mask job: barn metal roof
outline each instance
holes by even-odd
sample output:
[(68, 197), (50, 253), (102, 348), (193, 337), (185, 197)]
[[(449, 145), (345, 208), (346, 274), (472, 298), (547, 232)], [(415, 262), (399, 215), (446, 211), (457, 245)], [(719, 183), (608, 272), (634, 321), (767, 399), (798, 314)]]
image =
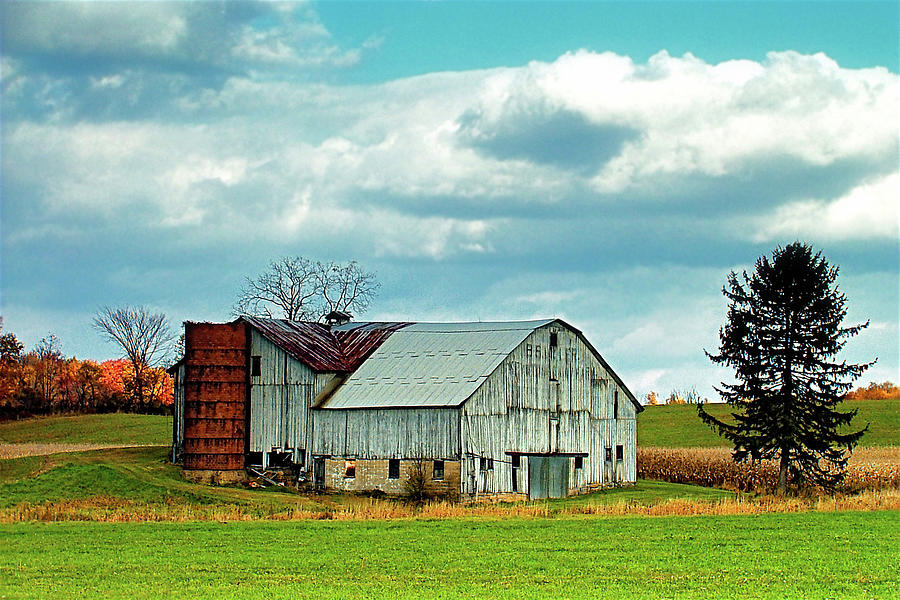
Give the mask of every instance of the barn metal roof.
[(533, 321), (458, 323), (413, 323), (393, 331), (320, 407), (329, 409), (364, 408), (457, 406), (463, 403), (497, 367), (503, 359), (533, 331), (554, 321), (554, 319)]
[(351, 372), (357, 368), (371, 352), (386, 340), (394, 331), (406, 327), (410, 323), (398, 322), (349, 323), (332, 327), (313, 322), (298, 322), (281, 319), (274, 319), (245, 316), (240, 318), (256, 329), (261, 335), (280, 347), (295, 358), (317, 371)]
[(240, 318), (262, 335), (314, 370), (336, 372), (342, 374), (319, 400), (318, 408), (428, 407), (459, 406), (478, 388), (503, 359), (535, 329), (556, 322), (565, 325), (581, 339), (624, 391), (639, 412), (644, 410), (634, 395), (579, 330), (558, 319), (502, 322), (435, 323), (385, 322), (353, 322), (332, 326), (315, 323), (245, 316)]

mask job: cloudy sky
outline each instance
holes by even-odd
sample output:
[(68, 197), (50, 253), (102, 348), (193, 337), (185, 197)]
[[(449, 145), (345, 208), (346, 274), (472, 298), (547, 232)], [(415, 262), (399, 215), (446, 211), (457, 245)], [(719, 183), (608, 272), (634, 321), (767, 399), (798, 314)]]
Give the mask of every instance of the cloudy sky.
[(145, 304), (182, 320), (227, 320), (241, 280), (283, 254), (359, 263), (377, 272), (383, 288), (365, 320), (504, 320), (559, 316), (584, 331), (636, 394), (692, 387), (713, 398), (712, 384), (728, 376), (706, 360), (702, 348), (715, 349), (725, 310), (721, 288), (729, 271), (750, 268), (758, 256), (797, 239), (811, 243), (840, 268), (839, 285), (849, 298), (848, 321), (872, 321), (845, 351), (851, 361), (879, 360), (863, 380), (900, 380), (898, 352), (898, 131), (898, 10), (895, 2), (407, 3), (3, 3), (2, 9), (2, 298), (3, 324), (29, 347), (51, 331), (61, 338), (64, 353), (101, 359), (117, 354), (89, 325), (100, 305)]

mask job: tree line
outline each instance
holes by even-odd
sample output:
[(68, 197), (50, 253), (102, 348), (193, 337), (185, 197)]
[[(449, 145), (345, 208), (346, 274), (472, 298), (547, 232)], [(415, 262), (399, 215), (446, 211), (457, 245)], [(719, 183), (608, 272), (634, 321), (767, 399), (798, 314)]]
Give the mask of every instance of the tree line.
[[(876, 400), (900, 398), (900, 388), (890, 381), (871, 382), (867, 385), (858, 387), (844, 394), (842, 400)], [(710, 402), (709, 398), (701, 397), (694, 388), (686, 390), (680, 389), (674, 389), (664, 398), (654, 391), (648, 392), (643, 398), (643, 404), (652, 406), (678, 404), (698, 404)]]
[(129, 412), (164, 413), (170, 412), (173, 401), (173, 381), (163, 367), (145, 367), (138, 377), (129, 359), (115, 359), (100, 361), (65, 356), (61, 350), (59, 339), (51, 334), (41, 340), (31, 349), (26, 351), (13, 332), (0, 334), (0, 419), (14, 419), (28, 416), (71, 412), (88, 413), (125, 411)]

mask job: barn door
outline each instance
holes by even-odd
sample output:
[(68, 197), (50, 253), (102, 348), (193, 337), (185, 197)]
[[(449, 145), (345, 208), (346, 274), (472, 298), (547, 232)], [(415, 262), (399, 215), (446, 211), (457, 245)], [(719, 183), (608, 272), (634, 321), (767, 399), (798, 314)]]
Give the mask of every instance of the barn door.
[(547, 467), (547, 463), (545, 457), (533, 456), (528, 456), (528, 489), (529, 499), (539, 499), (547, 497), (547, 478), (545, 474)]
[(325, 457), (316, 456), (313, 460), (313, 482), (316, 489), (325, 489)]
[(568, 491), (569, 457), (563, 456), (528, 456), (529, 487), (529, 498), (533, 499), (566, 497)]
[(550, 498), (561, 498), (567, 496), (570, 458), (565, 456), (548, 456), (549, 466), (549, 483), (548, 488)]

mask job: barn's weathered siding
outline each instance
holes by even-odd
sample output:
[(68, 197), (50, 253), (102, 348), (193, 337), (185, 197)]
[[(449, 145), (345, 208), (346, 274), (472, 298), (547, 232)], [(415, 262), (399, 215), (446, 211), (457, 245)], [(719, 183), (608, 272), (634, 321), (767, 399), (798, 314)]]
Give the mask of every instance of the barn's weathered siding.
[[(628, 396), (585, 343), (571, 330), (554, 323), (537, 329), (506, 357), (496, 370), (461, 408), (461, 430), (462, 452), (467, 458), (463, 480), (463, 494), (479, 494), (528, 493), (528, 456), (519, 457), (517, 490), (513, 490), (513, 454), (569, 455), (568, 489), (575, 490), (597, 485), (636, 481), (636, 429), (635, 408)], [(580, 468), (576, 468), (575, 454), (582, 455)], [(617, 448), (622, 445), (622, 460), (617, 460)], [(556, 346), (550, 346), (551, 334), (555, 334)], [(606, 461), (607, 447), (612, 460)], [(493, 468), (481, 469), (482, 464)]]
[(313, 411), (314, 427), (314, 454), (365, 459), (408, 459), (415, 458), (438, 459), (458, 459), (460, 448), (458, 410), (453, 408), (389, 408), (385, 409), (322, 409)]
[(250, 349), (251, 361), (258, 357), (260, 370), (258, 375), (250, 374), (250, 452), (263, 452), (263, 461), (267, 461), (267, 454), (277, 448), (280, 452), (292, 452), (295, 464), (308, 462), (312, 445), (311, 434), (312, 428), (310, 408), (316, 396), (335, 374), (324, 372), (316, 372), (255, 331), (251, 330)]

